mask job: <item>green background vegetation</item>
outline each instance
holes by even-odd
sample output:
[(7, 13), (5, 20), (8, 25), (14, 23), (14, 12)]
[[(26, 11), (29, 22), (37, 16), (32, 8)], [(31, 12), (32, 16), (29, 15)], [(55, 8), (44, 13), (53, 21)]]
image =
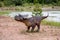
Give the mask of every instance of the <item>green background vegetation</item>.
[(0, 0), (0, 7), (7, 6), (21, 6), (28, 3), (28, 4), (32, 4), (30, 5), (38, 3), (42, 5), (47, 4), (51, 4), (55, 6), (60, 6), (60, 0)]

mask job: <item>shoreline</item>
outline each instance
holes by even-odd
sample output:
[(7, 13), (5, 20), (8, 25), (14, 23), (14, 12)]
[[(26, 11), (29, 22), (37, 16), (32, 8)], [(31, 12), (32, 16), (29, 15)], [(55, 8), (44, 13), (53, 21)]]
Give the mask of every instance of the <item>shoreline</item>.
[(51, 7), (43, 7), (42, 10), (45, 11), (60, 11), (60, 6), (55, 6)]
[[(33, 11), (33, 7), (29, 8), (31, 7), (24, 7), (20, 6), (22, 7), (18, 6), (20, 7), (0, 7), (0, 11)], [(44, 11), (60, 11), (60, 6), (56, 6), (52, 7), (53, 6), (49, 7), (43, 7), (41, 8), (43, 12)]]

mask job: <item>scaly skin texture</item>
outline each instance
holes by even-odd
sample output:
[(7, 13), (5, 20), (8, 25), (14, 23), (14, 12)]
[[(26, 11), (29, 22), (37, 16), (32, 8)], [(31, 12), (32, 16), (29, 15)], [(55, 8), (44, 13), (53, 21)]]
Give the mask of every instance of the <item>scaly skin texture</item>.
[[(19, 16), (15, 17), (15, 20), (20, 21), (24, 23), (25, 23), (25, 24), (27, 27), (27, 31), (29, 31), (30, 27), (32, 27), (31, 32), (33, 32), (35, 28), (36, 24), (38, 28), (36, 31), (37, 32), (39, 32), (40, 28), (40, 24), (42, 20), (48, 17), (48, 15), (46, 16), (34, 16), (30, 18), (23, 18), (23, 16)], [(18, 18), (18, 19), (17, 20), (17, 18)]]

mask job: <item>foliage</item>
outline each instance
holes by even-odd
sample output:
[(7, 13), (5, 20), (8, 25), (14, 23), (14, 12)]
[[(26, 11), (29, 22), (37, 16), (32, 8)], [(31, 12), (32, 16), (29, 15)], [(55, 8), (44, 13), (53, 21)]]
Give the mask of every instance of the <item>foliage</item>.
[(17, 6), (22, 5), (23, 1), (21, 0), (15, 0), (13, 1), (16, 6), (19, 5)]
[(60, 6), (60, 0), (0, 0), (0, 5), (1, 7), (4, 3), (5, 6), (12, 6), (10, 5), (15, 6), (13, 5), (17, 6), (24, 5), (22, 4), (29, 3), (27, 4), (31, 3), (34, 4), (38, 3), (44, 5), (45, 4), (49, 4), (56, 5)]
[(0, 7), (3, 7), (4, 5), (4, 3), (2, 2), (0, 2)]
[(42, 11), (42, 10), (39, 4), (35, 4), (34, 9), (32, 10), (34, 10), (33, 14), (41, 16), (42, 14), (41, 15)]
[(33, 3), (35, 4), (40, 2), (38, 0), (34, 0)]
[(5, 0), (3, 1), (5, 6), (9, 6), (13, 5), (14, 7), (15, 3), (14, 5), (13, 0), (8, 0), (10, 1), (7, 0)]
[(60, 1), (56, 4), (59, 6), (60, 6)]

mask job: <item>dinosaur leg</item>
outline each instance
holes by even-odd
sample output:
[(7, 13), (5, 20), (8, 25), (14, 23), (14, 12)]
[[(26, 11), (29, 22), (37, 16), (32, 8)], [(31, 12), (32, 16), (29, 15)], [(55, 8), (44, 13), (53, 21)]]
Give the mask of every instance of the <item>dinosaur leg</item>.
[(27, 27), (27, 33), (29, 31), (30, 27), (31, 26)]
[(40, 28), (40, 24), (36, 26), (39, 28), (35, 31), (38, 32), (39, 32)]
[(32, 33), (34, 31), (35, 25), (33, 25), (31, 31)]

